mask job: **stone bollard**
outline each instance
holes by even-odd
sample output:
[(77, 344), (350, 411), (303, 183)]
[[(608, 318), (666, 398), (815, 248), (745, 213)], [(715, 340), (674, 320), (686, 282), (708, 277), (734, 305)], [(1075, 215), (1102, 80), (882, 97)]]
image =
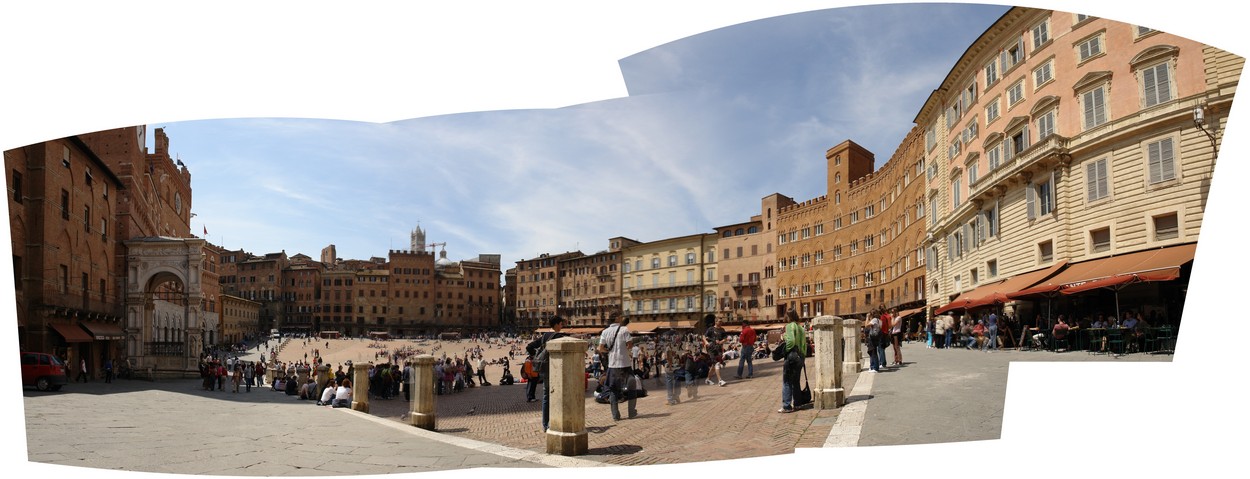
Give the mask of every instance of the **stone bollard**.
[(814, 318), (812, 324), (814, 338), (817, 387), (813, 389), (813, 397), (816, 409), (833, 409), (838, 408), (845, 404), (845, 391), (842, 385), (843, 372), (842, 365), (842, 350), (846, 346), (842, 340), (843, 326), (841, 318), (827, 315)]
[(436, 360), (434, 356), (427, 354), (423, 354), (412, 359), (412, 373), (415, 391), (411, 392), (412, 400), (410, 405), (409, 420), (411, 425), (424, 429), (432, 431), (436, 430), (435, 397), (434, 393), (436, 381), (433, 367)]
[(370, 363), (357, 363), (352, 365), (352, 398), (351, 409), (365, 413), (369, 412), (369, 370), (373, 365)]
[(861, 347), (860, 334), (862, 323), (854, 319), (845, 319), (843, 322), (843, 335), (842, 339), (844, 346), (842, 361), (842, 365), (844, 374), (856, 374), (860, 372), (861, 368)]
[(316, 400), (319, 400), (330, 378), (330, 367), (327, 365), (323, 365), (316, 368), (316, 374), (315, 378), (317, 386), (316, 389), (317, 393)]
[(296, 369), (296, 380), (297, 387), (301, 387), (306, 384), (308, 379), (311, 372), (310, 368), (306, 366), (298, 366)]
[(550, 454), (558, 454), (566, 456), (585, 455), (588, 451), (588, 434), (585, 427), (585, 356), (589, 341), (566, 337), (547, 342), (546, 348), (549, 356), (549, 367), (548, 382), (543, 385), (547, 389), (549, 396), (549, 424), (546, 433), (546, 452)]

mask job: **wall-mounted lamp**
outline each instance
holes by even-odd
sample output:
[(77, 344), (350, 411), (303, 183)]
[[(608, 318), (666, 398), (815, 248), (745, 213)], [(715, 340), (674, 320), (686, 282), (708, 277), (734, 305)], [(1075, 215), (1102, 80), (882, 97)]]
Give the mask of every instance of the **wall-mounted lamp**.
[(1200, 127), (1205, 124), (1204, 111), (1203, 107), (1200, 105), (1194, 106), (1193, 115), (1194, 124)]

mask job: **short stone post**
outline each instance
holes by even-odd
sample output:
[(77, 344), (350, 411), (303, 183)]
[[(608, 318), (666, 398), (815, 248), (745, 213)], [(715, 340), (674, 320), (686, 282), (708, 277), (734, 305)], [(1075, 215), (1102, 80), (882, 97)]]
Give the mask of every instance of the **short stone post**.
[(412, 374), (414, 383), (414, 390), (411, 395), (412, 399), (410, 406), (409, 421), (411, 425), (427, 430), (434, 431), (436, 427), (435, 400), (434, 390), (435, 386), (434, 370), (435, 356), (424, 354), (413, 358)]
[(588, 434), (585, 427), (585, 356), (589, 342), (568, 336), (547, 342), (546, 348), (548, 353), (549, 371), (547, 384), (542, 385), (549, 390), (549, 423), (546, 435), (546, 452), (550, 454), (558, 454), (566, 456), (585, 455), (588, 451)]
[(370, 363), (357, 363), (352, 366), (353, 377), (352, 380), (352, 398), (351, 409), (367, 413), (369, 412), (369, 370), (373, 365)]
[(322, 394), (330, 378), (330, 367), (327, 365), (323, 365), (316, 368), (316, 379), (317, 389), (316, 387), (317, 395), (316, 400), (320, 400)]
[(306, 384), (311, 372), (310, 368), (306, 366), (300, 366), (296, 367), (296, 383), (299, 388)]
[(817, 387), (813, 389), (813, 397), (816, 409), (833, 409), (841, 407), (845, 402), (845, 392), (842, 386), (843, 371), (842, 366), (842, 353), (840, 349), (845, 347), (842, 337), (844, 327), (841, 318), (827, 315), (814, 318), (812, 324), (814, 338)]
[(278, 372), (275, 367), (271, 365), (270, 367), (266, 368), (266, 379), (269, 384), (274, 384), (276, 378), (278, 378)]
[(860, 372), (861, 368), (861, 343), (860, 338), (861, 322), (855, 319), (845, 319), (843, 322), (843, 334), (842, 339), (844, 346), (842, 364), (844, 374), (856, 374)]

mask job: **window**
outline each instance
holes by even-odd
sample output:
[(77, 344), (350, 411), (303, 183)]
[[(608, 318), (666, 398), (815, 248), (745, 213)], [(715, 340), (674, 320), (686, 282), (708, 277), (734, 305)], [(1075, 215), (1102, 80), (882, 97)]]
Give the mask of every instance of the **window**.
[(976, 82), (974, 81), (965, 88), (961, 93), (960, 102), (964, 111), (965, 111), (976, 101), (977, 95), (977, 91)]
[(61, 215), (63, 219), (69, 219), (69, 208), (68, 204), (69, 200), (69, 194), (67, 190), (61, 190)]
[(1102, 38), (1102, 34), (1100, 33), (1082, 42), (1078, 46), (1079, 61), (1083, 62), (1103, 53)]
[(1103, 158), (1086, 164), (1086, 177), (1088, 196), (1087, 194), (1088, 202), (1092, 202), (1107, 197), (1109, 193), (1108, 188), (1107, 158)]
[(22, 176), (20, 172), (13, 170), (11, 176), (11, 184), (13, 192), (13, 201), (17, 203), (22, 203), (23, 193)]
[(986, 83), (986, 89), (988, 90), (990, 86), (997, 82), (998, 76), (997, 61), (991, 61), (986, 65), (984, 69)]
[(84, 209), (83, 220), (84, 228), (86, 233), (91, 233), (91, 212), (90, 205), (84, 205)]
[(936, 145), (936, 133), (933, 126), (931, 126), (926, 129), (925, 142), (926, 147), (926, 151), (931, 151)]
[(985, 230), (982, 238), (996, 237), (998, 235), (999, 221), (999, 208), (997, 200), (990, 208), (982, 211), (982, 218), (980, 222), (981, 225)]
[(865, 219), (873, 217), (875, 214), (875, 210), (874, 205), (869, 205), (865, 207)]
[(1004, 153), (1008, 161), (1026, 150), (1030, 144), (1028, 128), (1026, 123), (1022, 128), (1011, 133), (1006, 141), (1005, 149)]
[(1043, 86), (1053, 80), (1053, 61), (1048, 61), (1033, 71), (1034, 81), (1034, 88), (1035, 90)]
[(947, 109), (946, 114), (946, 123), (949, 129), (953, 129), (952, 127), (957, 121), (961, 114), (961, 108), (960, 103), (956, 102)]
[(809, 227), (807, 228), (802, 228), (801, 233), (802, 239), (809, 239), (811, 236), (811, 228)]
[(823, 224), (818, 224), (813, 227), (814, 232), (815, 233), (813, 234), (818, 236), (823, 234), (824, 233), (823, 228)]
[(1176, 213), (1171, 213), (1151, 218), (1154, 228), (1154, 237), (1155, 241), (1159, 241), (1175, 239), (1179, 237), (1179, 228), (1178, 217)]
[(623, 263), (623, 272), (626, 273), (630, 273), (631, 271), (631, 263), (627, 261)]
[(696, 257), (695, 253), (691, 252), (690, 252), (686, 254), (686, 263), (687, 265), (696, 263)]
[(990, 172), (998, 168), (1001, 162), (1001, 158), (1002, 142), (998, 142), (986, 148), (986, 155), (988, 160)]
[(660, 260), (658, 257), (654, 257), (653, 259), (652, 257), (651, 267), (652, 269), (656, 269), (660, 267)]
[(1106, 109), (1107, 101), (1105, 91), (1105, 85), (1103, 85), (1081, 94), (1083, 110), (1083, 124), (1085, 129), (1092, 128), (1107, 122)]
[(1012, 68), (1023, 61), (1024, 57), (1024, 51), (1023, 38), (1018, 38), (1016, 43), (1006, 48), (1000, 55), (1000, 66), (1002, 73), (1006, 74)]
[(975, 184), (978, 178), (978, 161), (974, 161), (967, 164), (968, 178), (969, 185)]
[(1172, 100), (1171, 85), (1169, 67), (1169, 63), (1166, 62), (1141, 70), (1141, 74), (1143, 93), (1143, 107), (1149, 107)]
[(1009, 107), (1017, 104), (1024, 99), (1024, 93), (1023, 89), (1024, 81), (1020, 80), (1009, 87), (1008, 91)]
[(1156, 31), (1156, 30), (1149, 27), (1142, 26), (1138, 25), (1140, 26), (1136, 26), (1135, 31), (1137, 37), (1141, 37), (1147, 35)]
[(962, 139), (964, 143), (970, 143), (972, 139), (976, 138), (978, 133), (978, 125), (975, 116), (970, 123), (968, 123), (963, 132), (963, 139)]
[(952, 181), (951, 189), (952, 193), (952, 204), (954, 208), (958, 207), (961, 201), (960, 195), (961, 193), (961, 182), (960, 178), (957, 178)]
[(1048, 19), (1044, 19), (1041, 23), (1033, 27), (1032, 32), (1034, 50), (1038, 49), (1043, 45), (1049, 42), (1050, 39), (1049, 34), (1049, 30)]
[(1053, 261), (1053, 245), (1052, 241), (1048, 240), (1038, 244), (1038, 257), (1040, 263), (1047, 263)]
[(1111, 240), (1111, 236), (1109, 227), (1090, 231), (1090, 248), (1091, 252), (1096, 253), (1105, 252), (1110, 250)]
[(995, 260), (989, 260), (986, 264), (987, 278), (994, 278), (998, 276), (997, 261)]
[(955, 137), (951, 142), (948, 149), (948, 158), (955, 159), (961, 152), (961, 143), (958, 137)]
[(999, 118), (1000, 114), (999, 105), (999, 98), (995, 97), (994, 99), (990, 100), (985, 109), (986, 113), (987, 123), (988, 124)]
[(1079, 14), (1075, 14), (1076, 23), (1080, 23), (1095, 17), (1093, 17), (1085, 14), (1081, 14), (1077, 13)]
[(1026, 190), (1026, 207), (1028, 211), (1028, 218), (1032, 219), (1055, 212), (1056, 207), (1054, 193), (1055, 178), (1053, 171), (1043, 182), (1031, 184)]
[(670, 267), (677, 266), (677, 256), (675, 255), (670, 255), (668, 258), (668, 266)]
[(1055, 110), (1052, 109), (1038, 116), (1036, 121), (1038, 133), (1038, 139), (1042, 140), (1054, 134), (1055, 122)]
[(969, 276), (971, 281), (971, 285), (976, 286), (979, 282), (979, 278), (978, 271), (975, 267), (969, 271)]
[(1173, 143), (1173, 138), (1165, 138), (1165, 139), (1148, 144), (1149, 180), (1151, 184), (1154, 184), (1175, 179), (1175, 163)]

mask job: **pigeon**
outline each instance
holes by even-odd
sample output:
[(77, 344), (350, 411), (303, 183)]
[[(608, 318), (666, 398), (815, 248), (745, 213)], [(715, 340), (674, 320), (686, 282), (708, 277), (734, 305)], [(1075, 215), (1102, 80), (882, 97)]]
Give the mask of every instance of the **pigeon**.
[(476, 407), (474, 406), (465, 414), (468, 415), (474, 415), (476, 410)]

